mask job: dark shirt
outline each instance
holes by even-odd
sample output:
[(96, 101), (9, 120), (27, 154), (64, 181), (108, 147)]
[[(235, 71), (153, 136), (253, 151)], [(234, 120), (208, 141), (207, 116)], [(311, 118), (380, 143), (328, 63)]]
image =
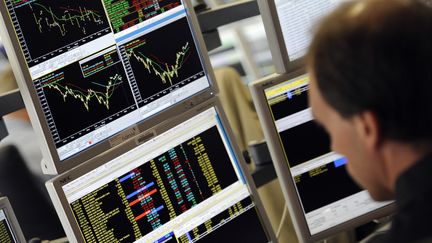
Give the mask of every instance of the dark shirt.
[(382, 237), (382, 242), (400, 243), (413, 242), (432, 242), (432, 155), (429, 155), (419, 161), (413, 166), (399, 176), (396, 183), (396, 196), (397, 212), (393, 219), (391, 229)]

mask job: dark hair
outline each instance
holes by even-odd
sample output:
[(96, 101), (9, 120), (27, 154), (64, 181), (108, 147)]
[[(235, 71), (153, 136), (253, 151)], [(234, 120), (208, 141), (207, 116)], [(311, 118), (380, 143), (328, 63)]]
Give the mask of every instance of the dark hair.
[(376, 114), (382, 130), (382, 135), (387, 138), (416, 143), (432, 143), (432, 9), (426, 0), (370, 0), (368, 1), (357, 1), (344, 4), (323, 20), (317, 29), (308, 54), (308, 64), (316, 78), (320, 92), (326, 101), (344, 117), (348, 118), (363, 111), (369, 110)]

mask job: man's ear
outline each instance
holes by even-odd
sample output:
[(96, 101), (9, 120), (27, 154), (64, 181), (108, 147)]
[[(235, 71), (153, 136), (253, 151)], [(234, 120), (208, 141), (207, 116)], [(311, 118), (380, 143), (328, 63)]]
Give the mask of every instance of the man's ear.
[(366, 147), (370, 149), (377, 149), (380, 147), (382, 140), (381, 135), (381, 130), (378, 119), (375, 113), (368, 111), (364, 111), (354, 116), (354, 122), (356, 127), (356, 131), (358, 134), (360, 139), (362, 139)]

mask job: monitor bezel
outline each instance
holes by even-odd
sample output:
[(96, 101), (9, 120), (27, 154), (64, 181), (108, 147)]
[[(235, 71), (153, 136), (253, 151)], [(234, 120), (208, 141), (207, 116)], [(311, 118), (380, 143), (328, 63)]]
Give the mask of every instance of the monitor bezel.
[(275, 73), (279, 74), (283, 74), (291, 72), (295, 70), (304, 65), (307, 57), (303, 56), (297, 59), (291, 60), (289, 58), (289, 51), (285, 44), (285, 42), (279, 18), (277, 11), (275, 0), (269, 0), (265, 1), (258, 1), (258, 5), (262, 18), (268, 40), (273, 62), (276, 70)]
[(35, 89), (32, 83), (32, 79), (22, 52), (5, 4), (0, 4), (0, 33), (14, 74), (18, 85), (33, 128), (37, 136), (37, 140), (40, 145), (43, 157), (41, 163), (42, 169), (45, 174), (59, 174), (79, 165), (84, 162), (95, 157), (107, 150), (118, 145), (118, 141), (124, 141), (153, 126), (162, 122), (172, 116), (179, 114), (204, 101), (214, 96), (218, 91), (215, 77), (209, 59), (204, 41), (196, 15), (190, 0), (181, 0), (185, 6), (186, 14), (191, 27), (191, 32), (193, 37), (209, 83), (209, 87), (182, 101), (158, 113), (144, 119), (125, 129), (74, 155), (63, 160), (60, 160), (56, 147), (50, 133), (49, 128)]
[[(264, 230), (271, 242), (278, 242), (271, 225), (269, 218), (265, 212), (264, 207), (260, 199), (254, 182), (251, 175), (248, 172), (248, 168), (236, 143), (231, 129), (220, 102), (216, 96), (177, 116), (147, 130), (134, 139), (127, 142), (105, 153), (100, 156), (78, 166), (46, 182), (48, 192), (69, 240), (80, 242), (84, 242), (84, 238), (78, 238), (81, 234), (79, 226), (76, 222), (72, 212), (70, 206), (62, 189), (63, 186), (116, 157), (140, 145), (152, 137), (169, 129), (210, 108), (214, 107), (218, 114), (225, 133), (233, 150), (235, 158), (240, 166), (241, 172), (245, 179), (251, 195), (252, 200), (255, 204)], [(147, 138), (142, 140), (139, 138)]]
[(291, 173), (287, 161), (272, 115), (265, 93), (266, 89), (273, 87), (279, 84), (296, 78), (307, 73), (304, 68), (299, 68), (287, 74), (273, 74), (254, 82), (250, 84), (250, 89), (255, 107), (268, 145), (273, 164), (276, 170), (276, 173), (280, 182), (282, 191), (286, 201), (294, 226), (297, 235), (300, 242), (314, 242), (322, 240), (342, 231), (350, 230), (356, 227), (376, 219), (380, 219), (393, 213), (396, 206), (394, 202), (375, 210), (345, 222), (332, 227), (313, 235), (311, 235), (297, 190)]
[(294, 60), (289, 60), (289, 55), (284, 39), (279, 19), (277, 12), (276, 5), (274, 0), (269, 0), (267, 1), (258, 1), (259, 10), (261, 14), (267, 37), (274, 65), (275, 65), (276, 73), (280, 74), (287, 73), (299, 67), (305, 61), (304, 57)]
[(7, 197), (0, 197), (0, 209), (4, 210), (6, 217), (6, 218), (10, 224), (11, 229), (12, 233), (17, 238), (17, 242), (26, 242), (24, 235), (16, 217), (12, 207)]

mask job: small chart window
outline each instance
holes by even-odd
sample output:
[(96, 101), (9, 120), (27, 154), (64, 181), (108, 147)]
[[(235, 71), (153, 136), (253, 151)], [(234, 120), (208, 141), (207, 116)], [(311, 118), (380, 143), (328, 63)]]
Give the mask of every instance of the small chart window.
[(146, 104), (166, 94), (170, 91), (184, 86), (204, 76), (205, 74), (197, 52), (192, 35), (183, 31), (181, 35), (178, 30), (187, 30), (189, 27), (185, 17), (146, 34), (138, 37), (120, 46), (121, 51), (127, 67), (131, 69), (130, 78), (135, 80), (139, 90), (140, 104)]
[(100, 36), (111, 32), (108, 20), (105, 14), (101, 1), (73, 0), (75, 1), (59, 0), (32, 0), (28, 1), (6, 0), (6, 4), (10, 8), (11, 16), (13, 22), (27, 62), (30, 67), (48, 59), (63, 53), (68, 50), (74, 48), (78, 45), (86, 43)]

